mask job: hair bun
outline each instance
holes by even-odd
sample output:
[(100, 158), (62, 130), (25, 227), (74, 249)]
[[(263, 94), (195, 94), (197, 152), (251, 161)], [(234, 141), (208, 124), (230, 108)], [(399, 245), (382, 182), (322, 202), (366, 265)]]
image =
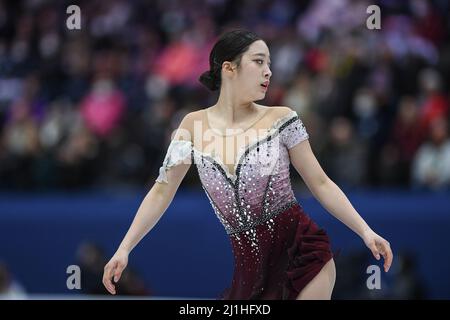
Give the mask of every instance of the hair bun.
[(213, 91), (219, 89), (219, 80), (210, 70), (203, 73), (202, 73), (198, 80), (210, 90)]

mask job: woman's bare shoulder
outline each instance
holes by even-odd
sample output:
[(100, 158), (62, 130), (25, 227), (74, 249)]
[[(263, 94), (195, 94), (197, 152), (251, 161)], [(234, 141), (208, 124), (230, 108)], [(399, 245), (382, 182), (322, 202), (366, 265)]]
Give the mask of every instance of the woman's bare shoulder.
[[(198, 121), (203, 121), (203, 113), (206, 109), (200, 109), (200, 110), (189, 112), (185, 114), (180, 123), (177, 129), (180, 133), (181, 134), (182, 132), (185, 137), (188, 136), (193, 137), (193, 133), (195, 132), (194, 127), (195, 127), (195, 123), (198, 123)], [(192, 142), (192, 139), (181, 138), (184, 140), (191, 140)]]
[(183, 128), (188, 128), (193, 127), (195, 121), (201, 121), (203, 118), (203, 114), (205, 111), (205, 109), (201, 109), (195, 111), (189, 112), (185, 115), (181, 122), (180, 126), (183, 126)]
[(288, 115), (294, 111), (289, 107), (285, 106), (261, 106), (261, 107), (269, 109), (268, 112), (268, 118), (269, 116), (272, 120), (276, 120), (280, 118)]

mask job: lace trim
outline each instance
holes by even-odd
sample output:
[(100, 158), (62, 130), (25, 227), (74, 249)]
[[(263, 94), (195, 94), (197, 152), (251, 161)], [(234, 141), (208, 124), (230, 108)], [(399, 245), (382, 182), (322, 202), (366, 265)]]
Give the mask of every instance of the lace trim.
[(167, 174), (166, 175), (167, 170), (174, 166), (175, 166), (186, 160), (187, 156), (191, 156), (192, 150), (192, 142), (185, 140), (172, 140), (170, 144), (162, 165), (159, 170), (159, 173), (158, 177), (155, 181), (162, 183), (168, 183)]

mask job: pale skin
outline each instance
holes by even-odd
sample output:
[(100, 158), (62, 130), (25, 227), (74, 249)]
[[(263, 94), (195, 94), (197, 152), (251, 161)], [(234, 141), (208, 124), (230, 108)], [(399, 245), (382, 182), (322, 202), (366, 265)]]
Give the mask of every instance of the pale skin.
[[(243, 54), (239, 68), (234, 62), (226, 61), (222, 64), (222, 80), (219, 97), (217, 103), (208, 109), (210, 125), (224, 133), (226, 128), (246, 128), (256, 120), (260, 123), (272, 123), (293, 110), (288, 107), (264, 107), (253, 102), (264, 98), (266, 90), (261, 88), (261, 84), (272, 76), (270, 69), (270, 52), (264, 41), (258, 40), (250, 45), (249, 49)], [(389, 242), (373, 231), (358, 213), (342, 191), (326, 174), (318, 162), (307, 139), (289, 149), (289, 155), (293, 166), (300, 175), (313, 195), (327, 211), (347, 226), (359, 236), (377, 260), (383, 257), (384, 261), (384, 269), (387, 273), (393, 261), (393, 255)], [(168, 183), (155, 183), (143, 200), (129, 229), (118, 248), (116, 252), (104, 268), (103, 283), (107, 290), (112, 294), (116, 294), (116, 289), (113, 281), (117, 283), (127, 265), (129, 254), (140, 241), (157, 223), (172, 201), (191, 164), (183, 163), (170, 168), (167, 172)], [(331, 299), (336, 277), (335, 261), (331, 259), (322, 269), (319, 273), (298, 295), (297, 299)], [(182, 139), (180, 132), (194, 132), (194, 122), (200, 121), (203, 109), (186, 115), (182, 121), (173, 139)]]

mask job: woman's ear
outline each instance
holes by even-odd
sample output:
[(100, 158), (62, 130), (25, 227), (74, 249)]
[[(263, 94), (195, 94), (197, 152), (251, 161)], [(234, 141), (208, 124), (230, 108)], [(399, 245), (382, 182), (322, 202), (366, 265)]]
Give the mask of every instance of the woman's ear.
[(226, 61), (222, 63), (222, 69), (225, 73), (226, 74), (231, 75), (237, 68), (232, 62)]

